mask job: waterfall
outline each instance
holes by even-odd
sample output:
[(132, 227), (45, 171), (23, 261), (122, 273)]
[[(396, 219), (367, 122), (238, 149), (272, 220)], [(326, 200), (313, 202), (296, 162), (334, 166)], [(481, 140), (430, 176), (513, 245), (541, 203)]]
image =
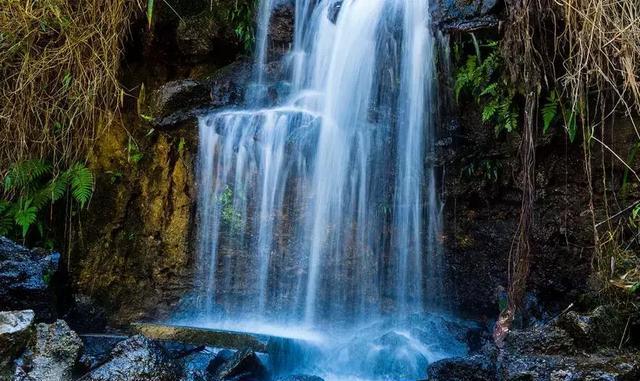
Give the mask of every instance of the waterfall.
[(434, 151), (434, 87), (434, 39), (430, 27), (429, 0), (295, 0), (295, 32), (293, 48), (281, 61), (287, 63), (286, 75), (278, 80), (291, 91), (273, 107), (264, 107), (255, 91), (270, 86), (262, 69), (268, 60), (268, 31), (272, 10), (283, 1), (261, 0), (256, 53), (256, 79), (244, 108), (217, 112), (200, 118), (200, 149), (198, 167), (198, 277), (201, 315), (213, 321), (246, 321), (288, 325), (308, 329), (352, 330), (378, 319), (406, 320), (438, 307), (437, 300), (442, 298), (439, 204), (434, 164), (426, 158)]

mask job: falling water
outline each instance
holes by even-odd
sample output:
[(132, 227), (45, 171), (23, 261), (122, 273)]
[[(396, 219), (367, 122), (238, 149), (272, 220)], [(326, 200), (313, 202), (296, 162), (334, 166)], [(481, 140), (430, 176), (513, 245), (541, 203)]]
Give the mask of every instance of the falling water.
[[(435, 168), (429, 158), (434, 146), (434, 41), (431, 31), (428, 0), (296, 0), (294, 47), (285, 59), (288, 70), (281, 80), (291, 92), (278, 106), (265, 108), (255, 95), (243, 109), (217, 112), (200, 119), (199, 196), (198, 201), (199, 235), (198, 243), (200, 296), (205, 318), (225, 323), (247, 321), (295, 326), (308, 330), (351, 330), (381, 319), (408, 321), (436, 307), (443, 290), (440, 285), (439, 210)], [(258, 70), (250, 92), (269, 86), (262, 68), (268, 60), (268, 32), (272, 9), (283, 1), (265, 0), (261, 1), (256, 58)], [(415, 333), (395, 332), (423, 353), (427, 344), (416, 344)], [(444, 356), (446, 351), (430, 351), (430, 360)], [(331, 18), (341, 4), (337, 20)]]

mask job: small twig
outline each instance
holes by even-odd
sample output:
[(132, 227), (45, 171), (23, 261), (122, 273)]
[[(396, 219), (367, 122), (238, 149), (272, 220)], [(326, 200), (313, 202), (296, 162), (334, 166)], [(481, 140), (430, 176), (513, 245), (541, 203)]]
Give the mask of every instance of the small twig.
[(619, 350), (621, 349), (624, 342), (624, 340), (626, 336), (629, 325), (631, 318), (631, 316), (629, 316), (626, 323), (625, 328), (622, 335), (618, 348)]
[(630, 206), (619, 212), (607, 219), (596, 224), (595, 226), (596, 228), (624, 214), (632, 209), (639, 204), (640, 204), (640, 200), (638, 200), (630, 205)]

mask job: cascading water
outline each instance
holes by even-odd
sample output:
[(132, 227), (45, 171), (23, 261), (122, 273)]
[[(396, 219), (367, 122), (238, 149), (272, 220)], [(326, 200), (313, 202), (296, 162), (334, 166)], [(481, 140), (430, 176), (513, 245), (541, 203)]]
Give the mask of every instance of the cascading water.
[[(276, 106), (263, 108), (267, 77), (262, 70), (267, 58), (270, 13), (282, 0), (263, 0), (260, 6), (256, 83), (251, 87), (248, 104), (242, 110), (227, 110), (200, 118), (199, 195), (199, 269), (200, 325), (257, 329), (256, 324), (298, 327), (306, 332), (317, 331), (336, 334), (329, 345), (336, 356), (328, 368), (351, 369), (346, 373), (369, 377), (392, 375), (396, 378), (425, 376), (423, 360), (428, 362), (462, 350), (438, 330), (437, 318), (424, 318), (427, 308), (436, 309), (443, 290), (440, 284), (439, 209), (434, 166), (427, 159), (434, 146), (434, 41), (431, 31), (428, 0), (296, 0), (294, 47), (285, 59), (288, 70), (279, 81), (290, 93)], [(360, 366), (339, 366), (356, 346), (360, 352)], [(366, 327), (367, 335), (359, 336), (357, 327)], [(418, 326), (428, 326), (430, 330), (416, 330)], [(344, 332), (353, 334), (346, 341)], [(393, 347), (394, 354), (383, 351)]]

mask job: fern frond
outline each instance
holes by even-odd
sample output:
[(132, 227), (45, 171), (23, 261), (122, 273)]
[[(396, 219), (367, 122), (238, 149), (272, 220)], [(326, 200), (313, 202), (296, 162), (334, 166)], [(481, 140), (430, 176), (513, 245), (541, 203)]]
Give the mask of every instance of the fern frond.
[(32, 199), (20, 199), (18, 208), (14, 216), (15, 223), (22, 228), (22, 236), (25, 238), (31, 225), (35, 223), (39, 209), (32, 205)]
[(10, 168), (4, 179), (4, 187), (5, 191), (10, 191), (23, 189), (28, 187), (34, 183), (34, 181), (51, 172), (52, 168), (49, 164), (39, 159), (34, 159), (13, 164)]
[(559, 102), (556, 91), (552, 91), (548, 98), (546, 103), (541, 109), (543, 120), (544, 127), (543, 128), (543, 132), (546, 134), (551, 125), (555, 120), (557, 118)]
[(94, 177), (90, 169), (88, 169), (84, 164), (76, 163), (69, 170), (69, 174), (72, 194), (73, 198), (79, 203), (82, 208), (88, 203), (93, 193)]

